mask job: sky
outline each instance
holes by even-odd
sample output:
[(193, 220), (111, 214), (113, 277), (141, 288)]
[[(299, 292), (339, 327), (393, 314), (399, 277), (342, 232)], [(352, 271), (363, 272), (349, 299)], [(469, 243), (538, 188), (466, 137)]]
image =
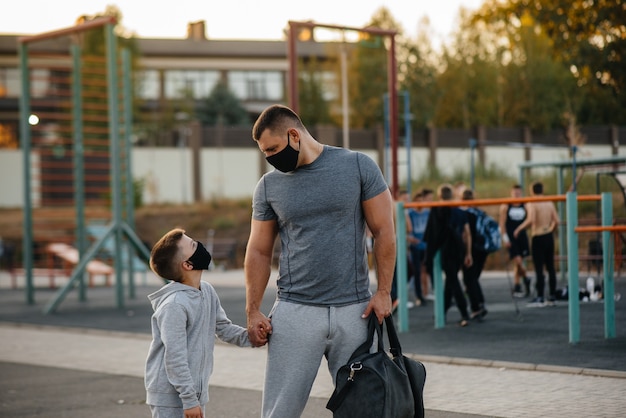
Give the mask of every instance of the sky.
[(472, 10), (477, 10), (484, 0), (311, 0), (307, 1), (287, 0), (219, 0), (177, 0), (170, 2), (135, 0), (4, 0), (12, 4), (8, 7), (3, 7), (0, 13), (0, 34), (35, 34), (72, 26), (80, 15), (92, 15), (103, 12), (107, 5), (115, 5), (122, 11), (122, 25), (142, 38), (185, 38), (188, 23), (202, 20), (206, 22), (207, 37), (214, 39), (267, 39), (276, 40), (283, 39), (283, 32), (289, 20), (301, 21), (312, 20), (318, 23), (362, 28), (382, 5), (387, 7), (396, 21), (402, 25), (406, 35), (412, 38), (416, 37), (418, 24), (424, 16), (429, 18), (432, 30), (431, 39), (436, 43), (444, 42), (456, 25), (460, 6)]

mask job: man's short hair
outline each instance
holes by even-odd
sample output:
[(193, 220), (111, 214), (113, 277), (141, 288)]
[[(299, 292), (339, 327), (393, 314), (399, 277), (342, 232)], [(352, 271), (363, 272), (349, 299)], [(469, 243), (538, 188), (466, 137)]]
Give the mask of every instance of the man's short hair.
[(282, 130), (286, 131), (291, 127), (295, 126), (301, 129), (305, 129), (305, 128), (299, 116), (291, 109), (282, 105), (272, 105), (264, 110), (257, 119), (252, 129), (252, 136), (255, 141), (258, 141), (263, 133), (267, 130), (271, 132), (278, 132)]
[(473, 190), (469, 189), (467, 189), (463, 191), (462, 200), (470, 200), (474, 199), (474, 195)]
[(534, 194), (543, 194), (543, 185), (540, 181), (536, 181), (538, 182), (533, 183), (531, 187)]
[(452, 200), (453, 198), (453, 189), (451, 185), (447, 183), (439, 186), (438, 191), (438, 195), (440, 199), (445, 200)]
[(522, 187), (520, 184), (514, 184), (512, 187), (512, 189), (520, 189), (521, 191)]
[(162, 278), (179, 282), (182, 281), (182, 270), (181, 265), (182, 261), (182, 254), (179, 247), (179, 242), (185, 233), (184, 229), (176, 228), (168, 232), (153, 246), (150, 259), (150, 266), (153, 271)]

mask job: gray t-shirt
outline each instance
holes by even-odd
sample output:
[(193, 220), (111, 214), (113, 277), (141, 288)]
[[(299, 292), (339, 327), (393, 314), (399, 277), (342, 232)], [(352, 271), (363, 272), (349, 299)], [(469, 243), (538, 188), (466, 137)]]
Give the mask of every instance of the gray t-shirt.
[(277, 220), (281, 244), (279, 276), (277, 283), (279, 299), (298, 303), (323, 306), (339, 306), (362, 302), (370, 299), (368, 268), (365, 241), (365, 221), (361, 203), (389, 189), (380, 170), (373, 160), (364, 154), (336, 147), (324, 146), (323, 152), (312, 164), (299, 167), (293, 172), (285, 173), (275, 170), (264, 175), (256, 186), (253, 202), (253, 220)]

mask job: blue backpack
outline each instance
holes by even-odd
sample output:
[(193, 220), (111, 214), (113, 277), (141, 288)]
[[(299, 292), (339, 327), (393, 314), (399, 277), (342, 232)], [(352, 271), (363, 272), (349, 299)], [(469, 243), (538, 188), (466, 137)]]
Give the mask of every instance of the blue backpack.
[(482, 251), (489, 253), (497, 251), (501, 248), (501, 235), (498, 222), (483, 211), (475, 207), (468, 207), (468, 212), (473, 213), (476, 217), (476, 242), (474, 246)]

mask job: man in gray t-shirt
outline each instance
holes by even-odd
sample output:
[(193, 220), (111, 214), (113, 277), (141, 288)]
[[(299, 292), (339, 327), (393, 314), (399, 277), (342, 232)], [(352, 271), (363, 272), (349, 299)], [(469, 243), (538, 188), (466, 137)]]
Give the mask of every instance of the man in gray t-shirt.
[[(253, 128), (253, 137), (268, 161), (277, 169), (263, 176), (254, 192), (252, 221), (245, 261), (247, 322), (251, 343), (260, 346), (269, 341), (262, 417), (299, 417), (305, 406), (322, 357), (327, 357), (330, 373), (334, 380), (340, 366), (346, 363), (354, 350), (365, 340), (367, 332), (367, 318), (373, 311), (380, 321), (391, 313), (390, 289), (395, 261), (395, 238), (391, 196), (380, 170), (371, 158), (361, 153), (323, 145), (313, 138), (293, 111), (283, 106), (276, 105), (268, 108), (260, 115)], [(274, 242), (278, 234), (281, 244), (277, 300), (268, 318), (259, 309), (269, 279)], [(366, 225), (373, 234), (378, 286), (374, 295), (370, 292), (365, 236)]]

